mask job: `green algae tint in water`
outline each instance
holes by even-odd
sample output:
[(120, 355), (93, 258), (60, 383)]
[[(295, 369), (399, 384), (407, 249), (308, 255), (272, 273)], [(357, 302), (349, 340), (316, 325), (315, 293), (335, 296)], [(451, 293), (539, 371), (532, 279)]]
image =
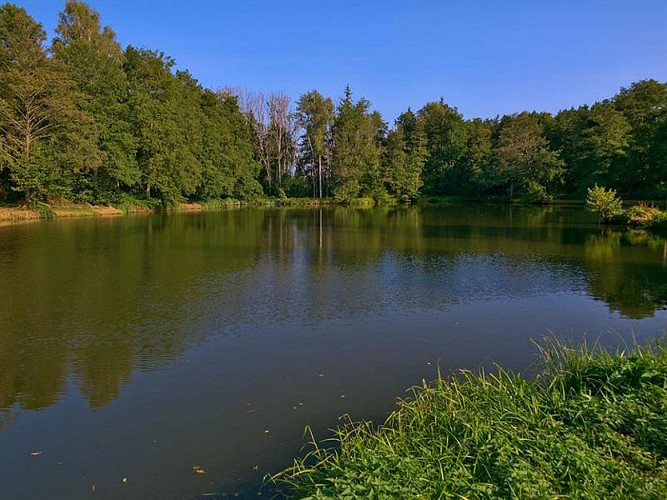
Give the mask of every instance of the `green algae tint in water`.
[(303, 427), (310, 424), (320, 438), (347, 412), (354, 419), (382, 419), (407, 387), (457, 368), (477, 368), (495, 363), (529, 373), (537, 352), (530, 341), (554, 332), (564, 339), (598, 338), (610, 346), (635, 337), (642, 342), (663, 333), (667, 324), (667, 245), (664, 238), (650, 233), (602, 228), (583, 209), (513, 208), (498, 206), (391, 209), (255, 210), (145, 217), (48, 221), (0, 228), (0, 497), (11, 498), (198, 498), (205, 494), (254, 496), (264, 474), (289, 466), (303, 444)]

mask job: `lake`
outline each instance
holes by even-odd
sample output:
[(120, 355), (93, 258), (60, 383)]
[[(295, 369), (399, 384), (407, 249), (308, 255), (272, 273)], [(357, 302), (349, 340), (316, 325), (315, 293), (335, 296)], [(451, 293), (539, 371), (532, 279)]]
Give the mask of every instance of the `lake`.
[(534, 373), (537, 349), (533, 342), (551, 334), (574, 342), (585, 338), (612, 346), (634, 339), (645, 342), (667, 331), (667, 242), (663, 236), (620, 228), (603, 228), (581, 208), (470, 205), (408, 208), (242, 209), (224, 212), (45, 221), (0, 227), (0, 494), (4, 498), (196, 498), (255, 497), (262, 477), (290, 465), (305, 443), (304, 428), (308, 425), (322, 439), (341, 416), (381, 421), (411, 386), (461, 368), (492, 368), (495, 362), (526, 374)]

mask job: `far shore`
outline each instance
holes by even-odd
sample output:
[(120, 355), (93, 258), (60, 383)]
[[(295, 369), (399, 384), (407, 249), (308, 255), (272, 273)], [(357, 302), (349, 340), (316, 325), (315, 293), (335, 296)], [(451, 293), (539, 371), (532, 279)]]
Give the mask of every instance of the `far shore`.
[(50, 204), (40, 203), (32, 207), (22, 206), (0, 206), (0, 225), (3, 225), (56, 218), (93, 217), (102, 217), (119, 216), (135, 214), (146, 214), (162, 212), (184, 212), (215, 211), (239, 208), (243, 206), (289, 206), (314, 207), (333, 204), (331, 200), (323, 199), (304, 198), (281, 200), (265, 199), (255, 202), (242, 202), (235, 200), (216, 200), (202, 203), (194, 202), (187, 202), (179, 203), (171, 207), (162, 209), (155, 209), (137, 204), (120, 208), (109, 205), (94, 205), (82, 203), (73, 203), (67, 202), (56, 204)]
[[(341, 205), (331, 198), (261, 198), (253, 201), (223, 200), (211, 200), (200, 202), (182, 202), (166, 208), (151, 208), (148, 204), (139, 202), (126, 205), (95, 205), (83, 203), (64, 202), (51, 204), (39, 203), (30, 207), (24, 206), (0, 206), (0, 225), (8, 225), (46, 219), (85, 217), (105, 217), (166, 212), (186, 212), (219, 211), (247, 207), (315, 207)], [(482, 199), (459, 197), (426, 197), (418, 200), (414, 203), (425, 206), (433, 206), (466, 203), (501, 204), (508, 205), (508, 200), (499, 198)], [(578, 199), (558, 199), (538, 204), (536, 206), (558, 206), (585, 207), (585, 201)], [(376, 203), (370, 198), (360, 198), (342, 205), (352, 207), (373, 207)], [(644, 204), (659, 205), (654, 201), (632, 201), (624, 201), (625, 206)], [(535, 205), (523, 203), (519, 200), (514, 200), (510, 205)]]

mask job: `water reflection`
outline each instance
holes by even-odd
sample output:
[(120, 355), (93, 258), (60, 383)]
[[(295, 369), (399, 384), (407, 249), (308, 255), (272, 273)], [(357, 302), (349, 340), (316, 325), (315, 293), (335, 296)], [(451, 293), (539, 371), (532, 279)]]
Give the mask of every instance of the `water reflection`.
[(83, 221), (59, 221), (0, 229), (0, 408), (41, 409), (55, 403), (73, 378), (92, 408), (103, 406), (117, 397), (135, 369), (153, 370), (165, 366), (187, 347), (211, 335), (241, 334), (248, 323), (271, 322), (286, 325), (307, 325), (333, 319), (353, 319), (384, 310), (445, 309), (456, 303), (530, 297), (542, 294), (590, 294), (627, 318), (648, 318), (667, 304), (667, 243), (662, 237), (639, 231), (600, 230), (581, 210), (478, 207), (471, 208), (423, 209), (238, 210), (232, 212)]
[[(302, 429), (307, 424), (319, 431), (337, 425), (336, 416), (347, 413), (356, 418), (381, 418), (407, 386), (435, 376), (436, 369), (474, 368), (494, 361), (522, 371), (535, 360), (530, 338), (540, 337), (549, 329), (575, 338), (614, 329), (622, 335), (648, 339), (665, 329), (665, 239), (648, 233), (602, 230), (583, 210), (482, 207), (418, 209), (243, 210), (221, 213), (90, 220), (56, 221), (0, 228), (0, 491), (9, 498), (88, 497), (93, 482), (100, 498), (191, 498), (201, 493), (241, 492), (241, 484), (249, 484), (248, 497), (254, 497), (262, 475), (287, 466), (303, 444)], [(193, 464), (205, 465), (209, 473), (203, 477), (192, 472)], [(29, 453), (44, 450), (38, 459)]]
[[(591, 295), (607, 303), (610, 309), (620, 312), (623, 316), (636, 319), (653, 316), (656, 310), (664, 308), (667, 303), (667, 284), (665, 277), (667, 241), (663, 238), (644, 231), (634, 230), (619, 231), (606, 229), (590, 236), (585, 244), (585, 275)], [(642, 255), (653, 254), (652, 266), (643, 261)], [(630, 253), (624, 250), (629, 249), (638, 249)], [(620, 259), (620, 255), (627, 256)]]
[[(53, 222), (0, 228), (0, 409), (0, 430), (6, 428), (13, 410), (39, 410), (54, 404), (74, 383), (92, 408), (102, 407), (118, 397), (124, 385), (129, 383), (134, 370), (156, 370), (168, 365), (189, 347), (211, 336), (242, 335), (249, 325), (270, 324), (300, 328), (326, 321), (360, 319), (384, 311), (445, 311), (457, 304), (512, 300), (557, 294), (593, 296), (622, 316), (635, 319), (648, 318), (667, 305), (667, 244), (664, 238), (644, 232), (600, 229), (583, 210), (554, 208), (520, 209), (505, 207), (450, 207), (443, 209), (410, 209), (242, 210), (219, 213)], [(419, 316), (412, 316), (418, 329)]]

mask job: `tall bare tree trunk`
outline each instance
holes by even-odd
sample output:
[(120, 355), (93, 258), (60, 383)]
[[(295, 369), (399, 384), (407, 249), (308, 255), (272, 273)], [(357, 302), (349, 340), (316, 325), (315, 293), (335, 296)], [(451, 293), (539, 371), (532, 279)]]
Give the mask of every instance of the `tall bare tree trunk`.
[(318, 155), (318, 172), (319, 192), (319, 198), (322, 199), (322, 159), (321, 155)]

